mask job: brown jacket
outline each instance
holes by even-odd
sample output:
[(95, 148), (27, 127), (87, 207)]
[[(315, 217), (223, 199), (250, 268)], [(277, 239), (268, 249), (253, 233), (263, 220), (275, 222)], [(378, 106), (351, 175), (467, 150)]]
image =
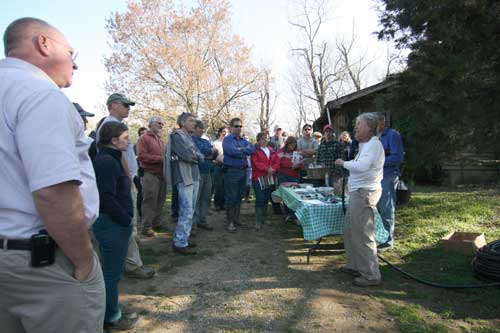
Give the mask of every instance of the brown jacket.
[(145, 172), (149, 172), (158, 176), (163, 176), (164, 143), (162, 139), (154, 134), (148, 130), (145, 134), (140, 137), (136, 145), (137, 149), (137, 159), (139, 160), (141, 168), (143, 168)]

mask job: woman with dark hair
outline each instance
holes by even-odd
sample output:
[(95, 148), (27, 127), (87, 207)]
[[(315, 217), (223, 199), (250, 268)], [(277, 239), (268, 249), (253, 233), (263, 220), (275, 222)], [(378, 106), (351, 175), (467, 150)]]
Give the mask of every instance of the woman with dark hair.
[(280, 160), (280, 167), (278, 173), (278, 177), (279, 183), (290, 182), (299, 182), (300, 178), (300, 169), (304, 168), (301, 161), (294, 157), (294, 152), (298, 152), (297, 147), (297, 141), (295, 137), (289, 136), (286, 140), (282, 149), (278, 151), (278, 156)]
[(255, 151), (251, 158), (252, 172), (251, 179), (256, 199), (255, 200), (255, 210), (256, 218), (255, 229), (260, 230), (262, 224), (266, 223), (265, 218), (267, 214), (267, 207), (271, 197), (271, 192), (274, 187), (274, 177), (280, 165), (279, 157), (275, 151), (270, 147), (268, 147), (269, 139), (269, 134), (262, 132), (257, 134), (257, 142)]
[(139, 319), (136, 315), (122, 315), (118, 301), (119, 296), (118, 285), (123, 273), (129, 243), (132, 232), (133, 204), (131, 194), (131, 180), (125, 171), (121, 163), (122, 154), (127, 148), (129, 136), (127, 126), (121, 122), (112, 121), (103, 124), (99, 132), (99, 150), (93, 161), (100, 200), (99, 216), (92, 228), (99, 245), (102, 262), (102, 267), (106, 291), (106, 309), (104, 321), (104, 328), (112, 330), (125, 330), (135, 327)]
[[(295, 137), (289, 136), (286, 140), (282, 149), (278, 152), (278, 156), (280, 160), (280, 167), (278, 173), (278, 180), (280, 184), (287, 182), (294, 182), (299, 183), (300, 179), (300, 170), (303, 169), (303, 160), (300, 154), (297, 149), (297, 141)], [(284, 206), (286, 215), (285, 220), (288, 222), (294, 219), (293, 215), (293, 211), (289, 209), (285, 204)]]

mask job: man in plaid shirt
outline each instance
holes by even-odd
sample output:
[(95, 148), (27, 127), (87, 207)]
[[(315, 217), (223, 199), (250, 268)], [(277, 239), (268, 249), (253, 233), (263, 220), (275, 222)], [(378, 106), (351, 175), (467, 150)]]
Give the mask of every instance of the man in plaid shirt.
[(329, 186), (335, 183), (333, 182), (342, 176), (342, 168), (335, 165), (335, 160), (343, 157), (342, 152), (343, 150), (341, 145), (338, 141), (334, 140), (333, 132), (333, 128), (329, 123), (323, 127), (323, 131), (324, 141), (320, 145), (318, 149), (317, 162), (319, 164), (321, 164), (328, 168), (329, 176)]

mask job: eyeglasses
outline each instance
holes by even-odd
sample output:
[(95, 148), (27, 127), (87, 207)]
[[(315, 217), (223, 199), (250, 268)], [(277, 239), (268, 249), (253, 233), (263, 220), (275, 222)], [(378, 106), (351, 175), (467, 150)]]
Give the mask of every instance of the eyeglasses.
[(244, 126), (242, 125), (235, 125), (232, 127), (237, 128), (241, 128)]
[(44, 37), (53, 41), (67, 48), (69, 53), (70, 53), (73, 63), (77, 62), (76, 61), (77, 55), (78, 57), (78, 52), (75, 52), (73, 48), (72, 48), (68, 45), (67, 44), (57, 40), (49, 36), (44, 36)]

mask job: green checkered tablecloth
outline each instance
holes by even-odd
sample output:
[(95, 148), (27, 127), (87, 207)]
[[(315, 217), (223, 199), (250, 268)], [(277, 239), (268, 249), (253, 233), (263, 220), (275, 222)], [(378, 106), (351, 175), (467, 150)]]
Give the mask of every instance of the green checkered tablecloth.
[[(303, 229), (304, 240), (315, 240), (328, 235), (338, 235), (343, 234), (344, 216), (341, 202), (322, 204), (309, 202), (301, 199), (299, 195), (291, 188), (281, 187), (272, 193), (274, 197), (279, 197), (290, 209), (295, 211), (295, 214), (300, 221)], [(388, 237), (388, 233), (383, 227), (380, 215), (376, 211), (375, 220), (375, 239), (379, 244), (385, 242)]]

